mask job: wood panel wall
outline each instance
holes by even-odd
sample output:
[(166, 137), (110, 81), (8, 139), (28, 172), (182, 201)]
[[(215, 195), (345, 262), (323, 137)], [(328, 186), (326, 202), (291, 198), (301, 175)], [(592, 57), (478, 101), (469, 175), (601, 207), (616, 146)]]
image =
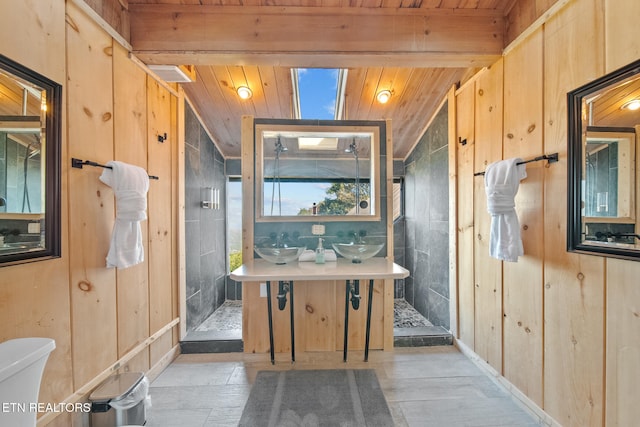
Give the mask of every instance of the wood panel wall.
[[(61, 402), (73, 391), (71, 358), (70, 319), (68, 204), (67, 192), (63, 192), (61, 196), (62, 224), (62, 257), (58, 259), (0, 268), (0, 342), (17, 337), (40, 336), (53, 338), (56, 342), (56, 350), (51, 353), (44, 374), (40, 391), (40, 402)], [(28, 0), (11, 5), (10, 13), (0, 13), (0, 53), (62, 84), (66, 81), (65, 38), (65, 2)], [(66, 133), (62, 134), (62, 157), (67, 157)], [(67, 188), (67, 173), (62, 174), (62, 188)], [(63, 127), (67, 122), (67, 114), (63, 111)], [(48, 52), (58, 52), (54, 56)]]
[[(567, 178), (567, 92), (640, 57), (640, 30), (636, 22), (640, 12), (640, 4), (634, 0), (575, 0), (557, 3), (553, 14), (547, 16), (506, 50), (503, 60), (484, 70), (456, 93), (456, 136), (470, 141), (467, 145), (449, 144), (456, 149), (457, 169), (452, 175), (456, 180), (458, 235), (457, 249), (458, 337), (461, 348), (487, 364), (490, 370), (499, 375), (532, 408), (543, 411), (548, 422), (569, 426), (611, 426), (634, 425), (640, 415), (637, 403), (640, 394), (635, 386), (640, 380), (640, 333), (638, 277), (640, 273), (640, 263), (566, 252)], [(527, 164), (527, 178), (522, 181), (516, 200), (525, 253), (516, 264), (489, 259), (487, 242), (490, 218), (486, 212), (486, 197), (481, 177), (471, 178), (473, 172), (483, 171), (489, 162), (514, 157), (528, 158), (559, 152), (560, 161), (548, 166), (541, 162)]]
[[(0, 21), (0, 52), (63, 85), (62, 198), (62, 257), (58, 259), (0, 268), (0, 341), (17, 337), (40, 336), (55, 338), (56, 348), (47, 361), (39, 401), (54, 403), (81, 401), (109, 375), (120, 370), (143, 371), (153, 376), (176, 355), (178, 340), (178, 229), (180, 138), (181, 93), (152, 79), (141, 65), (130, 58), (127, 48), (118, 43), (119, 38), (105, 31), (106, 26), (80, 2), (52, 0), (28, 0), (4, 9)], [(142, 222), (145, 262), (126, 269), (107, 269), (105, 260), (115, 217), (116, 202), (112, 189), (98, 180), (103, 169), (85, 166), (82, 170), (69, 167), (72, 157), (105, 163), (111, 160), (118, 160), (141, 166), (161, 179), (151, 181), (148, 196), (147, 221)], [(66, 426), (83, 425), (82, 414), (40, 413), (39, 425)], [(163, 144), (157, 141), (157, 133), (169, 136)]]

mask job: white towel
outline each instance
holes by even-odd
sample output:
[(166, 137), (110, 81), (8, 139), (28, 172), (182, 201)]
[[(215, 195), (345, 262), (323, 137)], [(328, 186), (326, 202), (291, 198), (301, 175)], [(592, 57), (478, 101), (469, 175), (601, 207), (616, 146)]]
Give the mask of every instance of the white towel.
[(515, 209), (515, 198), (521, 180), (527, 177), (525, 164), (516, 165), (523, 160), (519, 158), (513, 158), (492, 163), (487, 166), (485, 174), (485, 187), (487, 198), (487, 208), (492, 217), (490, 235), (490, 256), (504, 261), (517, 262), (519, 256), (524, 254), (518, 218)]
[(149, 188), (149, 178), (147, 172), (140, 167), (117, 161), (111, 161), (106, 164), (113, 169), (105, 169), (100, 177), (101, 181), (113, 189), (116, 199), (116, 217), (111, 239), (109, 251), (106, 259), (108, 267), (126, 268), (144, 262), (144, 250), (140, 222), (148, 217), (146, 213), (147, 203), (146, 195)]
[[(309, 249), (304, 251), (301, 255), (298, 260), (300, 262), (315, 262), (315, 251)], [(337, 262), (337, 257), (336, 252), (330, 249), (325, 249), (325, 262)]]

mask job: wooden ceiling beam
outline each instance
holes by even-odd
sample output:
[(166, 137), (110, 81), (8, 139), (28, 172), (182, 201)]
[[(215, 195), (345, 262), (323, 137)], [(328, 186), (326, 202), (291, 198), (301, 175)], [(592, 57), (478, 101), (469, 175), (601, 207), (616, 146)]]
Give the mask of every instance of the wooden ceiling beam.
[(297, 67), (362, 67), (366, 66), (441, 67), (476, 67), (489, 66), (499, 58), (503, 50), (504, 20), (499, 11), (448, 9), (344, 8), (332, 7), (223, 6), (203, 5), (159, 5), (131, 4), (130, 8), (131, 40), (134, 54), (147, 64), (244, 65), (263, 65)]

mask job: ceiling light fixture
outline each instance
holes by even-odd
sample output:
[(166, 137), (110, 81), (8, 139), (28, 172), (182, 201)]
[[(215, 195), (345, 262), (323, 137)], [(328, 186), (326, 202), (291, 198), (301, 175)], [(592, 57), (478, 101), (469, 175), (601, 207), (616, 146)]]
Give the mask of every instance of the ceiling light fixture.
[(389, 100), (392, 94), (390, 90), (381, 90), (376, 96), (377, 99), (379, 103), (384, 104)]
[(640, 99), (634, 99), (623, 104), (621, 108), (621, 109), (625, 109), (633, 111), (640, 109)]
[(237, 93), (240, 98), (244, 100), (249, 99), (252, 97), (252, 92), (249, 87), (243, 86), (241, 86), (237, 88)]

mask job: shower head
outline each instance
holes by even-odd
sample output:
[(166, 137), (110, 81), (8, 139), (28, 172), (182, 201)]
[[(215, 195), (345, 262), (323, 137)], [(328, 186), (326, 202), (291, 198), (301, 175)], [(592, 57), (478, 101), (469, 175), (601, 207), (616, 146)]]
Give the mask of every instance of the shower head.
[(279, 153), (288, 151), (288, 148), (281, 143), (280, 137), (279, 136), (275, 145), (275, 150), (276, 154), (280, 154)]
[(344, 150), (346, 154), (347, 153), (352, 153), (357, 159), (358, 155), (357, 148), (355, 140)]

